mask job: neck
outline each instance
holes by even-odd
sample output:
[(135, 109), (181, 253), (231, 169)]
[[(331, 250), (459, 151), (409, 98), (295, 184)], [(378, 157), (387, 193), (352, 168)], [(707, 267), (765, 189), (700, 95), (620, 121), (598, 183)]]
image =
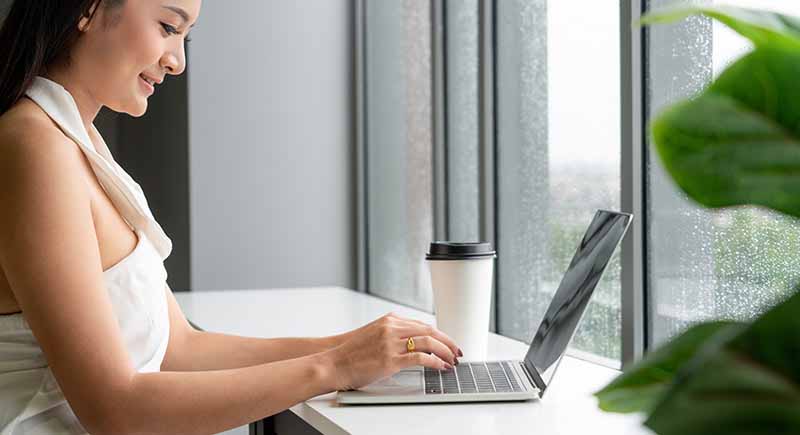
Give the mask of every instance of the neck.
[(83, 123), (87, 132), (91, 131), (91, 125), (102, 107), (93, 96), (88, 87), (83, 84), (77, 77), (73, 77), (65, 71), (61, 70), (55, 70), (43, 76), (63, 86), (71, 95), (75, 101)]

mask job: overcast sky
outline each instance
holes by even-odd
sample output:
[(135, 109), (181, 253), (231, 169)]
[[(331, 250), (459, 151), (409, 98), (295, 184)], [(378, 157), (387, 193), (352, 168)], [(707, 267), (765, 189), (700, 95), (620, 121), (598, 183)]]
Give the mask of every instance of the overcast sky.
[[(618, 167), (620, 150), (619, 53), (619, 21), (618, 0), (583, 1), (579, 9), (570, 1), (548, 1), (548, 64), (549, 116), (549, 154), (551, 167), (571, 163), (578, 163)], [(748, 50), (750, 46), (746, 40), (720, 23), (714, 22), (713, 54), (714, 70), (717, 75), (730, 62)], [(773, 10), (800, 17), (800, 0), (728, 0), (714, 3)]]

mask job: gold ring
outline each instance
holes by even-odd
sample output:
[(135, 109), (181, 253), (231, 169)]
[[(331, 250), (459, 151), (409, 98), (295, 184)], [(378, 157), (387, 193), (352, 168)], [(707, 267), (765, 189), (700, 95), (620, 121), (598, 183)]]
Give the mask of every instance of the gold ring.
[(409, 337), (406, 344), (407, 350), (410, 353), (415, 351), (415, 345), (414, 341), (412, 337)]

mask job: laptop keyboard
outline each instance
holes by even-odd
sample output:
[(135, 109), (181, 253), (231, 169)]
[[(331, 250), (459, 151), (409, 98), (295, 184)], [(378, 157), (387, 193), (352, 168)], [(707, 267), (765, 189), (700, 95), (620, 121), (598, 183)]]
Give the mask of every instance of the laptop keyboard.
[(425, 367), (424, 374), (425, 390), (426, 394), (488, 393), (511, 392), (524, 391), (514, 378), (512, 370), (507, 361), (501, 362), (467, 362), (459, 364), (452, 370), (438, 370)]

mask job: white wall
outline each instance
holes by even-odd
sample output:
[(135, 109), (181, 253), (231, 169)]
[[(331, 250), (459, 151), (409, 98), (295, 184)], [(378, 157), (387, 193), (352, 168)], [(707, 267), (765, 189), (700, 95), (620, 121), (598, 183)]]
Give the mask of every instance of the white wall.
[(235, 2), (205, 1), (189, 46), (189, 85), (191, 268), (193, 289), (246, 288), (327, 285), (355, 286), (355, 150), (352, 131), (352, 8), (350, 0), (241, 0)]

